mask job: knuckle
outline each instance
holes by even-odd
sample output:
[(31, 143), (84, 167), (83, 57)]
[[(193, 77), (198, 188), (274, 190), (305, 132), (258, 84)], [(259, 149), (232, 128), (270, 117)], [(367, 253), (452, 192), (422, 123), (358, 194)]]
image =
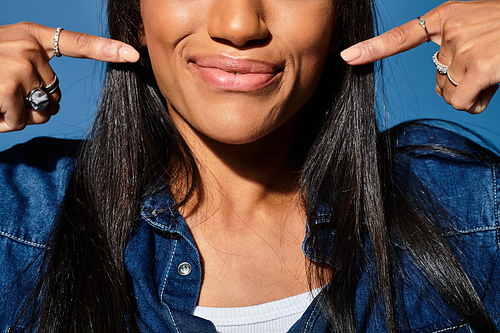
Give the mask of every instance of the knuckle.
[(59, 112), (60, 108), (60, 106), (58, 103), (57, 105), (51, 106), (49, 110), (51, 115), (51, 116), (55, 115)]
[(31, 22), (20, 22), (19, 24), (19, 28), (25, 31), (34, 34), (32, 33), (36, 33), (40, 26), (41, 25)]
[(400, 26), (391, 30), (388, 35), (392, 43), (399, 46), (399, 47), (403, 47), (409, 43), (409, 33), (408, 29), (404, 26)]
[(97, 55), (100, 57), (108, 58), (112, 57), (116, 55), (117, 49), (116, 45), (111, 40), (107, 39), (99, 39), (98, 43), (97, 44)]
[(5, 55), (11, 59), (15, 59), (19, 60), (26, 59), (32, 59), (39, 58), (42, 52), (42, 48), (36, 39), (27, 37), (29, 38), (18, 39), (4, 42), (5, 46), (2, 46), (2, 51)]
[[(488, 78), (487, 83), (488, 86), (494, 85), (493, 84), (492, 80), (491, 82), (492, 73), (494, 77), (495, 70), (497, 70), (498, 66), (493, 59), (489, 58), (486, 58), (472, 62), (472, 60), (469, 66), (471, 68), (467, 70), (475, 73), (477, 77), (482, 78)], [(482, 87), (485, 88), (487, 87)]]
[(77, 33), (79, 34), (75, 34), (74, 41), (75, 44), (78, 49), (85, 49), (89, 48), (92, 44), (92, 36), (88, 34), (82, 33)]
[(20, 96), (24, 96), (24, 89), (19, 81), (16, 77), (9, 77), (0, 79), (0, 97), (4, 102), (8, 101), (13, 102), (20, 99)]
[(445, 13), (451, 14), (448, 16), (445, 14), (448, 17), (444, 21), (441, 32), (445, 43), (450, 42), (459, 38), (463, 33), (464, 25), (468, 23), (465, 22), (457, 17), (457, 16), (452, 14), (457, 10), (457, 7), (462, 5), (462, 3), (457, 1), (450, 1), (443, 4), (445, 9)]
[(449, 14), (453, 14), (461, 4), (461, 1), (450, 0), (452, 1), (447, 1), (443, 3), (443, 4), (438, 7), (443, 7), (443, 12), (445, 16)]
[(36, 122), (36, 124), (43, 124), (47, 123), (50, 119), (51, 118), (51, 114), (49, 113), (45, 114), (45, 113), (39, 117)]
[(445, 89), (444, 90), (443, 88), (442, 97), (445, 101), (447, 104), (452, 105), (451, 101), (452, 97), (451, 92), (449, 90)]
[(10, 131), (21, 131), (25, 129), (27, 125), (28, 124), (24, 121), (20, 122), (17, 122), (13, 124), (7, 124), (8, 127)]
[(454, 97), (456, 98), (451, 98), (451, 99), (449, 104), (454, 108), (457, 110), (462, 111), (466, 111), (470, 109), (473, 105), (473, 103), (468, 103), (464, 100), (460, 98), (458, 98)]
[(460, 37), (461, 31), (463, 31), (463, 23), (459, 21), (453, 20), (448, 20), (443, 24), (442, 33), (443, 42), (446, 43), (451, 43), (455, 41)]
[(54, 101), (54, 104), (58, 104), (61, 100), (62, 99), (62, 95), (59, 89), (58, 88), (55, 92), (50, 95), (51, 100)]
[(364, 48), (364, 52), (371, 58), (382, 58), (383, 56), (381, 49), (377, 45), (370, 41), (365, 41), (364, 43), (363, 41)]
[(13, 77), (8, 76), (6, 77), (2, 77), (0, 80), (0, 93), (2, 93), (2, 98), (4, 94), (12, 95), (16, 92), (18, 91), (18, 87), (19, 87), (18, 81)]
[(443, 97), (442, 89), (438, 86), (440, 85), (436, 85), (435, 90), (437, 94), (441, 97)]

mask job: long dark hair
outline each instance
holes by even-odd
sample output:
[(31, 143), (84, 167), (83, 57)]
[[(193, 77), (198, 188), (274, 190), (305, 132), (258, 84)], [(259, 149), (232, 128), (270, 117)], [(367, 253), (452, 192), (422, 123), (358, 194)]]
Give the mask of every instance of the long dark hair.
[[(124, 250), (139, 215), (139, 204), (153, 184), (160, 179), (166, 184), (181, 179), (185, 182), (186, 196), (179, 205), (202, 189), (196, 163), (187, 145), (168, 116), (166, 105), (153, 76), (147, 50), (138, 42), (140, 19), (139, 1), (108, 0), (108, 24), (110, 37), (129, 43), (141, 52), (141, 60), (136, 64), (109, 64), (97, 114), (88, 139), (84, 142), (55, 227), (43, 258), (39, 282), (26, 310), (31, 316), (28, 327), (30, 331), (51, 332), (115, 332), (138, 331), (134, 318), (134, 304), (124, 263)], [(324, 282), (331, 282), (328, 291), (324, 293), (324, 310), (336, 332), (355, 332), (354, 304), (357, 281), (357, 268), (369, 262), (373, 264), (373, 297), (385, 312), (387, 331), (395, 332), (400, 324), (395, 314), (397, 303), (395, 265), (397, 258), (393, 246), (394, 235), (408, 247), (414, 259), (443, 296), (472, 327), (481, 332), (495, 331), (492, 322), (460, 265), (430, 222), (437, 217), (423, 214), (414, 207), (426, 208), (426, 201), (418, 200), (395, 185), (399, 180), (392, 166), (392, 155), (390, 140), (380, 135), (375, 118), (374, 66), (349, 67), (337, 56), (331, 55), (315, 95), (305, 108), (314, 112), (308, 112), (305, 135), (295, 137), (295, 149), (302, 158), (301, 186), (309, 221), (313, 221), (320, 201), (332, 211), (326, 234), (335, 229), (333, 240), (321, 236), (323, 231), (311, 224), (311, 245), (319, 261), (328, 263), (310, 272)], [(373, 7), (371, 0), (339, 0), (338, 29), (341, 33), (337, 47), (341, 49), (374, 35)]]

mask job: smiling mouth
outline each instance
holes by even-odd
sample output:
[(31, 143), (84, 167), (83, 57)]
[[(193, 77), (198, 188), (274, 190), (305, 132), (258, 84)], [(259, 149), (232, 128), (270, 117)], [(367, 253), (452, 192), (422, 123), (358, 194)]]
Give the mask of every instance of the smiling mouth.
[(204, 81), (214, 88), (225, 91), (244, 92), (256, 91), (268, 86), (277, 80), (281, 75), (283, 71), (283, 67), (276, 64), (260, 61), (244, 59), (240, 59), (217, 55), (198, 55), (188, 62), (188, 67)]

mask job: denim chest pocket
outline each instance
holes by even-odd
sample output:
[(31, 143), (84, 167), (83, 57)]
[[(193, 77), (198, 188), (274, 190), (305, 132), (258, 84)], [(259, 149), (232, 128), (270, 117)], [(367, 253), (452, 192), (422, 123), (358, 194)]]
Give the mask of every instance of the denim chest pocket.
[[(438, 325), (432, 325), (432, 327), (418, 329), (414, 330), (406, 331), (401, 331), (403, 332), (414, 333), (412, 332), (427, 333), (474, 333), (474, 332), (470, 327), (470, 326), (466, 324), (452, 325), (454, 326), (446, 325), (442, 325), (436, 324)], [(444, 326), (443, 328), (438, 328), (441, 327)]]
[[(488, 312), (498, 324), (498, 312), (500, 308), (500, 303), (498, 299), (500, 294), (500, 272), (497, 264), (498, 256), (498, 241), (497, 234), (499, 229), (495, 226), (484, 226), (465, 227), (444, 233), (443, 235), (465, 271), (478, 295), (482, 300)], [(457, 314), (453, 309), (444, 299), (423, 273), (409, 260), (403, 260), (404, 273), (400, 284), (400, 294), (403, 307), (402, 313), (403, 322), (406, 321), (408, 329), (402, 332), (427, 332), (431, 333), (452, 332), (474, 332)], [(405, 250), (401, 250), (403, 258)]]

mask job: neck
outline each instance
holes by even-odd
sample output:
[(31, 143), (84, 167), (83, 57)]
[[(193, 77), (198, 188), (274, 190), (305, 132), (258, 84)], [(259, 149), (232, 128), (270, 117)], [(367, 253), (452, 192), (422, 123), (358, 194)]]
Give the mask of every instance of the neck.
[(297, 184), (299, 176), (298, 168), (292, 161), (290, 153), (295, 125), (295, 119), (291, 119), (271, 133), (251, 143), (235, 145), (218, 142), (208, 138), (185, 122), (176, 112), (172, 112), (172, 117), (182, 135), (189, 145), (198, 162), (198, 166), (203, 184), (203, 196), (197, 196), (181, 210), (187, 220), (205, 221), (209, 217), (216, 213), (232, 221), (236, 221), (235, 215), (239, 217), (244, 216), (247, 224), (255, 214), (263, 214), (267, 211), (290, 211), (290, 204), (295, 212), (300, 204)]
[(305, 214), (298, 192), (299, 168), (290, 159), (295, 123), (293, 119), (266, 136), (251, 143), (240, 145), (223, 144), (210, 139), (198, 132), (174, 114), (172, 118), (197, 159), (203, 186), (203, 196), (196, 197), (179, 209), (189, 227), (202, 259), (203, 279), (198, 304), (204, 306), (227, 307), (255, 305), (307, 292), (307, 260), (302, 251), (302, 244), (305, 234)]

